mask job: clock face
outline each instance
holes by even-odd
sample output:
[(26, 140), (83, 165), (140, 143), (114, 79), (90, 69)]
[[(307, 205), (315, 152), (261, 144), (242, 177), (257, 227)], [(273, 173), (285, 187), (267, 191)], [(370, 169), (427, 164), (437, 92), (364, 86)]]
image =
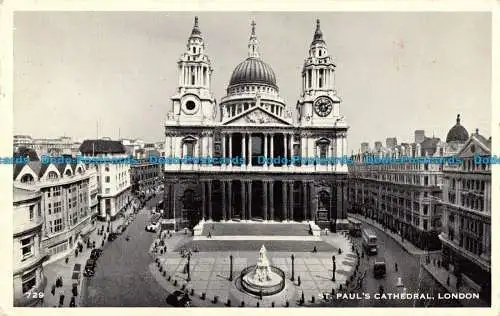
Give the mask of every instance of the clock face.
[(320, 117), (324, 117), (328, 116), (331, 112), (333, 107), (333, 103), (331, 99), (327, 97), (320, 97), (315, 100), (314, 104), (314, 108), (316, 112)]

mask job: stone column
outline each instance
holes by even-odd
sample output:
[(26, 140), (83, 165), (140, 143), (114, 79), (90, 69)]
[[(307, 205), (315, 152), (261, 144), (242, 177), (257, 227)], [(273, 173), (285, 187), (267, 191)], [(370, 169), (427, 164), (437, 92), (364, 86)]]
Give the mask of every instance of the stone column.
[(308, 219), (307, 216), (307, 212), (309, 200), (307, 196), (307, 183), (306, 181), (302, 181), (301, 183), (302, 187), (302, 195), (303, 217), (303, 221), (305, 221)]
[(288, 153), (287, 153), (289, 161), (288, 162), (288, 166), (291, 166), (291, 161), (293, 154), (293, 136), (292, 134), (288, 134)]
[(249, 161), (249, 165), (252, 166), (252, 135), (250, 132), (249, 137), (249, 146), (248, 150), (249, 154), (248, 153)]
[(263, 191), (263, 195), (262, 204), (264, 216), (264, 220), (268, 220), (268, 188), (269, 182), (270, 181), (266, 180), (262, 182)]
[(314, 181), (310, 181), (309, 184), (309, 194), (310, 202), (311, 220), (314, 221), (316, 220), (317, 205), (316, 200), (316, 194), (314, 185)]
[(289, 216), (291, 221), (293, 221), (294, 217), (294, 181), (290, 181), (289, 184), (289, 193), (290, 209)]
[(241, 219), (242, 220), (246, 218), (246, 196), (245, 192), (246, 186), (244, 181), (242, 180), (240, 181), (241, 185), (241, 198), (242, 200), (241, 205), (242, 205), (240, 217)]
[(265, 166), (269, 165), (267, 164), (268, 152), (268, 134), (266, 133), (264, 133), (264, 156), (266, 160), (266, 163), (265, 161), (264, 166)]
[(251, 220), (252, 216), (252, 180), (249, 180), (248, 183), (248, 220)]
[(270, 209), (270, 220), (274, 220), (274, 180), (272, 180), (269, 182), (269, 186)]
[(221, 197), (222, 203), (222, 220), (226, 220), (227, 218), (226, 214), (227, 210), (226, 204), (227, 200), (226, 192), (227, 180), (223, 180), (221, 181), (222, 187)]
[(282, 181), (282, 201), (283, 201), (282, 205), (282, 209), (283, 219), (286, 220), (288, 219), (287, 208), (288, 201), (287, 190), (287, 181)]
[(212, 180), (209, 180), (208, 183), (208, 214), (209, 220), (212, 220)]
[[(270, 138), (270, 157), (273, 158), (274, 158), (274, 134), (271, 133)], [(270, 165), (273, 166), (274, 164), (274, 163), (272, 160)]]
[(336, 199), (335, 203), (336, 207), (336, 215), (335, 215), (337, 219), (341, 219), (342, 205), (342, 186), (341, 182), (337, 181), (336, 183), (335, 181), (336, 187)]
[(242, 134), (242, 152), (243, 158), (245, 162), (244, 161), (244, 166), (248, 165), (247, 164), (247, 156), (246, 139), (247, 135), (246, 134)]
[(231, 219), (233, 215), (232, 197), (232, 180), (229, 180), (228, 183), (228, 208), (227, 216), (228, 214), (228, 219)]
[(284, 145), (284, 157), (287, 158), (288, 158), (288, 135), (285, 133), (283, 133)]
[(202, 219), (205, 220), (206, 216), (206, 193), (205, 189), (206, 181), (202, 180), (201, 182), (201, 186), (202, 204)]
[(226, 135), (224, 132), (222, 135), (222, 156), (223, 158), (227, 157), (226, 144)]
[(229, 165), (232, 166), (232, 141), (233, 135), (231, 132), (229, 135), (229, 158), (231, 158)]

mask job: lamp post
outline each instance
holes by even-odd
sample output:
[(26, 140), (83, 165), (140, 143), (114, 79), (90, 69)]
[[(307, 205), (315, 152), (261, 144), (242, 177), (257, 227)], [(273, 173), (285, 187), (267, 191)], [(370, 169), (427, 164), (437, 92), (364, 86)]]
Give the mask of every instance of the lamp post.
[(187, 281), (189, 282), (191, 281), (190, 272), (190, 263), (191, 255), (192, 254), (188, 253), (187, 270)]
[(332, 281), (336, 282), (334, 281), (336, 281), (335, 276), (336, 268), (336, 264), (335, 259), (336, 259), (334, 255), (332, 257)]
[(233, 279), (233, 258), (232, 254), (229, 256), (230, 260), (230, 273), (229, 280), (232, 281)]
[(292, 270), (291, 281), (294, 281), (295, 277), (294, 279), (294, 260), (295, 258), (293, 253), (291, 256)]

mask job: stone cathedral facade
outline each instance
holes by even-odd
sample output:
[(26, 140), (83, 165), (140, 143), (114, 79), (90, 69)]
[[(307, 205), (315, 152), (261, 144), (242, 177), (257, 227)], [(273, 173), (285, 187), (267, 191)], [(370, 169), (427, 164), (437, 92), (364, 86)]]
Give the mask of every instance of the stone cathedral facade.
[(200, 221), (258, 221), (303, 222), (312, 221), (322, 228), (334, 230), (346, 228), (347, 222), (346, 205), (347, 181), (347, 164), (338, 158), (347, 155), (347, 144), (346, 139), (348, 127), (340, 111), (341, 100), (335, 90), (335, 64), (327, 48), (318, 20), (312, 43), (306, 57), (301, 75), (302, 90), (294, 108), (280, 97), (276, 76), (270, 65), (264, 62), (260, 54), (254, 21), (248, 45), (248, 55), (233, 71), (224, 97), (218, 102), (211, 91), (211, 79), (214, 72), (205, 48), (204, 39), (196, 19), (185, 50), (178, 62), (179, 79), (176, 93), (172, 96), (173, 110), (167, 116), (165, 127), (165, 156), (164, 217), (175, 220), (179, 227), (192, 227)]

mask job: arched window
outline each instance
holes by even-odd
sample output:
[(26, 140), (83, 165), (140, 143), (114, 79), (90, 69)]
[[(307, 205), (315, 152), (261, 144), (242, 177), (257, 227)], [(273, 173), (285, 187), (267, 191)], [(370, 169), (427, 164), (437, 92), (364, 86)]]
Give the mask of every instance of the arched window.
[(77, 170), (78, 173), (80, 174), (84, 174), (83, 168), (82, 167), (78, 167)]
[(109, 169), (109, 164), (106, 164), (105, 167), (105, 171), (108, 172), (109, 172), (110, 168)]
[(58, 176), (56, 172), (54, 171), (50, 171), (48, 174), (48, 179), (53, 180), (58, 179)]
[(21, 178), (21, 182), (24, 183), (29, 183), (34, 181), (34, 179), (32, 175), (30, 174), (26, 174)]
[(65, 171), (65, 176), (72, 176), (72, 171), (68, 169)]

